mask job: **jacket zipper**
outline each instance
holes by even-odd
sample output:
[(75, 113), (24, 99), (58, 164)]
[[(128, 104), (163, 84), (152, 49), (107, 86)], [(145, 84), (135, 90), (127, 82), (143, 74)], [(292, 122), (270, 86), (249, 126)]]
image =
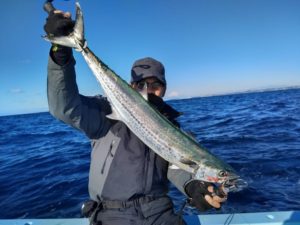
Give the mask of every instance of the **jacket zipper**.
[(110, 147), (108, 152), (106, 156), (101, 170), (101, 174), (105, 173), (104, 172), (104, 171), (106, 164), (107, 161), (109, 156), (113, 157), (114, 155), (112, 153), (112, 149), (115, 142), (115, 141), (114, 139), (110, 145)]
[(145, 153), (146, 153), (145, 156), (146, 160), (145, 164), (144, 179), (144, 184), (143, 193), (146, 194), (145, 192), (146, 192), (148, 180), (148, 171), (150, 160), (150, 149), (147, 147), (146, 146)]

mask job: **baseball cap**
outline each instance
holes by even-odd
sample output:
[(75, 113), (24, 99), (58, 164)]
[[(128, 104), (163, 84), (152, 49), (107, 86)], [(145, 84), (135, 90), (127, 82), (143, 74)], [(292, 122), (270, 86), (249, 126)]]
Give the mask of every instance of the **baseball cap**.
[(164, 67), (162, 63), (150, 57), (146, 57), (135, 61), (132, 67), (131, 72), (131, 83), (136, 82), (137, 82), (146, 78), (153, 77), (157, 78), (160, 81), (165, 85), (166, 85), (165, 75), (165, 71)]

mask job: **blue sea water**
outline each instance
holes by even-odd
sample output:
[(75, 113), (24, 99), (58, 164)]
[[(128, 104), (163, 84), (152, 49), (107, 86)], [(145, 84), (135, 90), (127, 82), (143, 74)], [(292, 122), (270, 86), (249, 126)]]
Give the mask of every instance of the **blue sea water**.
[[(183, 129), (193, 132), (200, 143), (233, 166), (250, 185), (241, 192), (230, 194), (228, 201), (218, 213), (228, 213), (287, 210), (300, 210), (300, 89), (287, 90), (240, 94), (169, 101), (171, 105), (184, 114), (180, 117), (179, 121)], [(49, 113), (31, 114), (0, 117), (0, 219), (21, 218), (57, 218), (80, 217), (80, 209), (82, 202), (88, 198), (87, 186), (90, 155), (90, 146), (89, 141), (83, 134), (53, 118)], [(170, 194), (177, 210), (181, 207), (185, 198), (171, 185)], [(198, 214), (194, 208), (185, 207), (184, 214)]]

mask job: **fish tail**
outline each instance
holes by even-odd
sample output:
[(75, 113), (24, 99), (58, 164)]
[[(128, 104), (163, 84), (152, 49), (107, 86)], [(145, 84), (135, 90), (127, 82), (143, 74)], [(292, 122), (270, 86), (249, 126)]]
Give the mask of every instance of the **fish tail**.
[(67, 36), (62, 36), (58, 37), (46, 35), (44, 38), (45, 40), (50, 42), (56, 44), (73, 48), (78, 51), (81, 51), (88, 46), (87, 45), (84, 35), (84, 29), (83, 14), (79, 3), (77, 1), (76, 3), (76, 18), (74, 28), (72, 33), (71, 33)]

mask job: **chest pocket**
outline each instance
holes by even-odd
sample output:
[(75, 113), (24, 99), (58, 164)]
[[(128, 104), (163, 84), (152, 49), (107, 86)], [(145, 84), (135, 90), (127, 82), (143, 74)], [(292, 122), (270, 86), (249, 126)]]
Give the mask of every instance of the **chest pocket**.
[(89, 191), (92, 199), (97, 199), (97, 196), (101, 198), (101, 195), (104, 185), (106, 179), (115, 154), (118, 148), (120, 141), (120, 137), (116, 136), (113, 132), (109, 131), (107, 135), (99, 140), (93, 142), (92, 144), (93, 148), (91, 160), (90, 174), (89, 185)]

